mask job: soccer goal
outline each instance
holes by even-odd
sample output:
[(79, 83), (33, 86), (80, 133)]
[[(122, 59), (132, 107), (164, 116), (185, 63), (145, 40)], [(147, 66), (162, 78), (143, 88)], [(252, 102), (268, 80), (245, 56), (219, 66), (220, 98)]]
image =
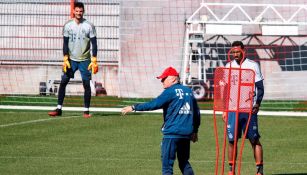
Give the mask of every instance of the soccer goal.
[[(0, 1), (0, 8), (3, 13), (0, 24), (1, 30), (0, 38), (1, 42), (0, 47), (0, 78), (1, 84), (0, 88), (1, 100), (1, 105), (28, 105), (55, 106), (62, 72), (61, 68), (63, 59), (63, 36), (62, 32), (64, 24), (71, 18), (74, 1), (64, 0), (50, 0), (34, 1), (30, 0), (22, 1), (15, 0), (11, 1)], [(91, 86), (92, 96), (118, 96), (118, 71), (120, 56), (120, 42), (119, 38), (120, 14), (120, 2), (117, 0), (100, 1), (84, 1), (85, 7), (85, 13), (84, 17), (94, 24), (96, 28), (98, 44), (99, 48), (98, 53), (98, 62), (100, 69), (99, 73), (92, 77)], [(73, 79), (69, 83), (66, 90), (68, 98), (67, 105), (82, 105), (82, 99), (74, 98), (83, 95), (83, 88), (80, 74), (78, 71)]]
[(302, 77), (307, 68), (306, 23), (304, 15), (307, 13), (306, 9), (306, 5), (302, 4), (291, 5), (287, 4), (263, 4), (223, 3), (203, 3), (186, 19), (186, 29), (184, 49), (184, 57), (181, 72), (183, 83), (193, 89), (197, 98), (202, 99), (213, 99), (214, 77), (214, 72), (215, 68), (224, 66), (227, 62), (227, 53), (230, 49), (232, 41), (238, 40), (244, 43), (246, 50), (246, 57), (255, 61), (260, 65), (265, 81), (265, 101), (262, 109), (270, 108), (276, 110), (290, 110), (294, 108), (297, 110), (303, 110), (303, 101), (306, 100), (305, 91), (302, 87), (306, 87), (306, 79)]
[[(306, 24), (307, 8), (306, 4), (290, 4), (290, 2), (270, 4), (259, 4), (256, 0), (250, 1), (250, 4), (230, 3), (206, 3), (200, 0), (173, 1), (169, 0), (140, 1), (132, 0), (83, 0), (85, 7), (84, 17), (90, 21), (96, 26), (98, 43), (98, 62), (100, 71), (92, 79), (92, 107), (121, 107), (133, 103), (146, 101), (159, 95), (163, 90), (160, 81), (155, 78), (167, 67), (173, 66), (180, 72), (181, 82), (185, 85), (191, 87), (202, 109), (212, 109), (213, 89), (214, 85), (213, 74), (215, 68), (226, 64), (228, 50), (234, 40), (241, 40), (246, 46), (247, 51), (246, 56), (259, 63), (264, 76), (265, 90), (264, 99), (261, 110), (306, 110), (306, 80), (307, 63)], [(62, 71), (61, 66), (63, 57), (62, 50), (63, 41), (62, 30), (64, 23), (71, 18), (71, 7), (74, 0), (43, 0), (39, 1), (27, 0), (5, 0), (0, 2), (0, 9), (3, 13), (0, 17), (0, 25), (1, 29), (0, 38), (0, 105), (18, 105), (55, 106)], [(82, 99), (83, 89), (79, 72), (66, 88), (67, 96), (64, 106), (82, 106)]]

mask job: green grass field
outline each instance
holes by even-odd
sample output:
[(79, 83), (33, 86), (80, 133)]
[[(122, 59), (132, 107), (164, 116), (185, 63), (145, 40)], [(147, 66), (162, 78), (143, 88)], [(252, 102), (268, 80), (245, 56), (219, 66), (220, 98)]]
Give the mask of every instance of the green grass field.
[[(161, 134), (160, 129), (162, 122), (161, 114), (133, 113), (124, 118), (117, 113), (95, 113), (91, 119), (84, 119), (79, 112), (64, 112), (63, 117), (50, 118), (45, 111), (16, 111), (0, 110), (0, 174), (94, 174), (117, 175), (156, 175), (161, 174), (160, 151)], [(307, 175), (307, 139), (304, 133), (307, 133), (307, 118), (283, 117), (274, 117), (260, 116), (259, 121), (264, 151), (265, 171), (266, 175)], [(215, 140), (213, 132), (213, 117), (203, 115), (199, 135), (199, 142), (192, 144), (190, 160), (196, 175), (213, 175), (215, 163)], [(255, 171), (255, 165), (252, 155), (250, 145), (246, 142), (242, 164), (241, 175), (252, 175)], [(175, 163), (174, 174), (180, 175), (177, 163)]]
[[(37, 96), (17, 95), (11, 96), (13, 95), (0, 95), (0, 105), (17, 105), (40, 106), (56, 106), (57, 102), (57, 96)], [(307, 101), (289, 100), (264, 100), (261, 105), (261, 110), (268, 111), (307, 111)], [(124, 106), (130, 105), (135, 103), (146, 102), (150, 100), (149, 98), (121, 98), (110, 96), (93, 96), (91, 102), (91, 107), (103, 107), (120, 108)], [(79, 107), (83, 106), (83, 96), (67, 96), (64, 102), (64, 106), (75, 107)], [(203, 100), (198, 102), (200, 109), (207, 110), (213, 110), (213, 100)]]

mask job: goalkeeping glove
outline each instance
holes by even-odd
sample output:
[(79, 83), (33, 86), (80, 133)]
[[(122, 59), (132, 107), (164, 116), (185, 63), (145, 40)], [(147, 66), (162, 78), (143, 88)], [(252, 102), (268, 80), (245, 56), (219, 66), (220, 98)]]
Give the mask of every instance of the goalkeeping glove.
[(96, 57), (92, 57), (91, 60), (91, 62), (89, 66), (88, 65), (88, 70), (91, 70), (93, 74), (96, 74), (98, 72), (98, 68), (97, 59)]
[(63, 66), (62, 64), (63, 68), (63, 70), (66, 74), (67, 71), (67, 68), (71, 68), (71, 66), (69, 60), (69, 56), (67, 55), (65, 55), (63, 59)]

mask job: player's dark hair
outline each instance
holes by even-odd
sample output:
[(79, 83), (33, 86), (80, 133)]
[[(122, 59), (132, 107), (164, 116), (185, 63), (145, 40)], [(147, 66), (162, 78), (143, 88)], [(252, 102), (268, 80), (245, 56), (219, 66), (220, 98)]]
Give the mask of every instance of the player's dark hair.
[(244, 44), (240, 41), (235, 41), (232, 43), (232, 47), (240, 46), (242, 50), (243, 48), (244, 50)]
[(84, 11), (84, 4), (81, 2), (75, 2), (74, 4), (74, 8), (78, 7), (79, 8), (83, 8)]

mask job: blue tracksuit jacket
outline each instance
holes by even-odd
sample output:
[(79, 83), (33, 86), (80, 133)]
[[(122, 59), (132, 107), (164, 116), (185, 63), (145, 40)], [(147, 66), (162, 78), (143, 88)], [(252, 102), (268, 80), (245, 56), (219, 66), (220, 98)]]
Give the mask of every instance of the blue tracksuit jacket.
[(146, 111), (160, 109), (162, 108), (163, 110), (164, 123), (161, 130), (165, 138), (190, 138), (191, 133), (197, 133), (200, 123), (200, 113), (199, 108), (191, 90), (191, 89), (180, 84), (175, 84), (170, 87), (164, 90), (161, 95), (151, 101), (146, 103), (138, 104), (134, 105), (135, 111)]

